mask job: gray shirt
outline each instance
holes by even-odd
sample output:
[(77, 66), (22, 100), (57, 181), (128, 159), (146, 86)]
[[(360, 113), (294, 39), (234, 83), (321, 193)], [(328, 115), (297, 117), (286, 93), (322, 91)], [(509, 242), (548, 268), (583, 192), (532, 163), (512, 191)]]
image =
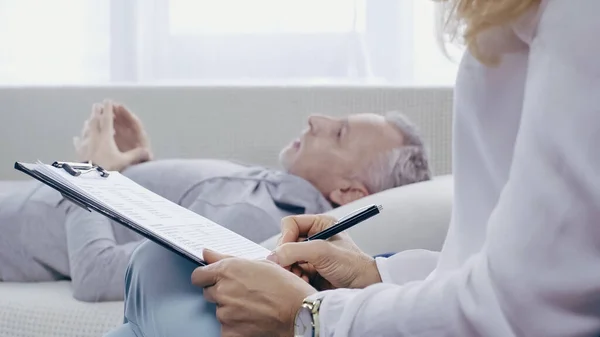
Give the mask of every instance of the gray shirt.
[[(123, 284), (124, 274), (130, 255), (143, 238), (133, 231), (98, 214), (88, 212), (62, 198), (58, 192), (33, 181), (30, 188), (19, 191), (0, 202), (0, 279), (6, 281), (45, 281), (70, 278), (73, 282), (74, 297), (86, 301), (119, 300), (123, 298)], [(159, 160), (133, 166), (122, 173), (148, 189), (256, 242), (262, 241), (278, 233), (281, 218), (292, 214), (311, 213), (322, 213), (332, 208), (318, 190), (302, 178), (282, 172), (254, 166), (248, 166), (220, 160)]]

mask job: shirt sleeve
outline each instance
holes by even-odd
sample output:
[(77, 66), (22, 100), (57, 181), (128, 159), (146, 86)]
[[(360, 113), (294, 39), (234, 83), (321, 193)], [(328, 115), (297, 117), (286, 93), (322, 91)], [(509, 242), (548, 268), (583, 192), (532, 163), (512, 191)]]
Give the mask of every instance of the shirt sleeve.
[(399, 285), (412, 281), (423, 280), (436, 268), (439, 255), (439, 252), (430, 251), (421, 249), (416, 249), (399, 252), (388, 258), (384, 258), (380, 257), (376, 258), (376, 263), (383, 283), (391, 283)]
[(536, 36), (530, 45), (529, 64), (521, 121), (508, 180), (487, 225), (487, 239), (481, 252), (472, 256), (457, 270), (403, 285), (378, 284), (363, 290), (339, 290), (317, 294), (324, 299), (321, 308), (321, 336), (437, 336), (580, 336), (597, 335), (600, 330), (600, 231), (600, 153), (598, 149), (600, 142), (600, 40), (597, 35), (600, 30), (600, 0), (549, 0), (541, 18)]
[(132, 253), (142, 240), (133, 241), (123, 244), (118, 244), (115, 237), (110, 220), (96, 212), (90, 212), (73, 204), (68, 206), (65, 224), (70, 271), (72, 281), (74, 298), (85, 302), (114, 301), (123, 300), (124, 294), (124, 279), (127, 266)]

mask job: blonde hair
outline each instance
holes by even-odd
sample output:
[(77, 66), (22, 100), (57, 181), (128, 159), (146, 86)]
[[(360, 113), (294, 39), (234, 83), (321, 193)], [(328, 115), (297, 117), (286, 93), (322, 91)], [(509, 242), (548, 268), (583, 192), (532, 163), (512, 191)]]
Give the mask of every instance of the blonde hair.
[(489, 64), (493, 64), (498, 62), (500, 55), (486, 54), (478, 47), (478, 38), (480, 34), (492, 28), (511, 23), (533, 7), (538, 6), (541, 0), (437, 0), (442, 2), (440, 17), (443, 30), (451, 40), (462, 38), (462, 42), (475, 57), (483, 63)]

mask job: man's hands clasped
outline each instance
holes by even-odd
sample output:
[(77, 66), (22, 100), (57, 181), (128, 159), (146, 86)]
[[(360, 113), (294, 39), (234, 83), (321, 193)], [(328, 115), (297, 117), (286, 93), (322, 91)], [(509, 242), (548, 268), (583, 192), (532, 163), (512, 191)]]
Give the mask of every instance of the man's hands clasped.
[(108, 170), (121, 171), (132, 165), (147, 161), (152, 159), (149, 139), (140, 121), (135, 114), (122, 105), (114, 103), (106, 99), (102, 104), (98, 103), (93, 105), (91, 116), (85, 122), (80, 136), (73, 139), (78, 161), (90, 161)]

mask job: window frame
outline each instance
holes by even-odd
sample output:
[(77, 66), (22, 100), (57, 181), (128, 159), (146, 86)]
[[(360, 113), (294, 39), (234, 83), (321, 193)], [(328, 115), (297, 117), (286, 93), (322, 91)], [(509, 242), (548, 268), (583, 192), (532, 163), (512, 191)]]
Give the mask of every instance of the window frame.
[[(169, 31), (169, 0), (138, 0), (132, 1), (110, 0), (110, 18), (111, 22), (110, 41), (110, 82), (140, 82), (145, 83), (168, 82), (169, 64), (172, 64), (170, 55), (188, 52), (212, 37), (205, 35), (198, 37), (172, 37)], [(366, 2), (365, 21), (365, 33), (347, 37), (355, 40), (348, 42), (348, 47), (359, 49), (349, 53), (348, 66), (351, 71), (345, 74), (339, 73), (336, 82), (381, 83), (410, 83), (414, 76), (413, 66), (414, 56), (414, 35), (413, 0), (379, 0)], [(310, 45), (312, 39), (316, 45), (325, 44), (327, 40), (340, 41), (345, 38), (335, 33), (317, 34), (313, 36), (293, 33), (284, 33), (265, 36), (246, 34), (242, 38), (250, 44), (269, 44), (264, 40), (270, 38), (273, 44), (296, 40), (298, 44)], [(267, 81), (288, 83), (295, 78), (288, 78), (284, 75), (272, 76)], [(298, 82), (323, 81), (322, 76), (296, 77)], [(190, 82), (205, 82), (207, 79), (186, 79), (176, 78), (175, 81)], [(226, 81), (244, 77), (242, 73), (228, 75)], [(231, 45), (235, 44), (235, 33), (234, 36), (221, 37)], [(298, 61), (290, 57), (290, 62)], [(236, 53), (235, 49), (231, 49), (231, 53)], [(254, 77), (248, 77), (249, 82)], [(289, 46), (294, 47), (291, 41)]]

